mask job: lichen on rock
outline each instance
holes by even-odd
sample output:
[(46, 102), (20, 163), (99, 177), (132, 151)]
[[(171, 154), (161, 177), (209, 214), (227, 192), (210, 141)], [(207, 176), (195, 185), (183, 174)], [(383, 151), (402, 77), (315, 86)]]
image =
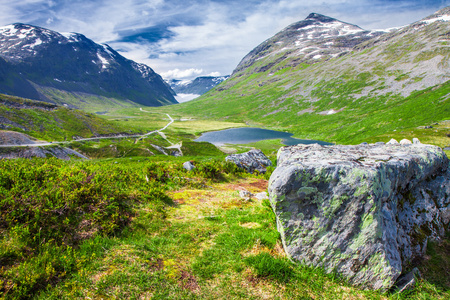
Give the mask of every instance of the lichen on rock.
[(261, 150), (257, 149), (253, 149), (247, 152), (239, 154), (232, 154), (226, 157), (226, 161), (230, 161), (236, 164), (240, 168), (245, 169), (247, 172), (252, 173), (256, 171), (260, 173), (264, 173), (268, 170), (265, 168), (272, 165), (272, 164), (269, 158), (267, 158)]
[(278, 151), (278, 164), (269, 181), (269, 191), (271, 204), (277, 219), (277, 224), (285, 250), (292, 259), (308, 265), (322, 267), (328, 272), (334, 271), (346, 277), (352, 283), (364, 288), (387, 291), (404, 271), (404, 267), (418, 256), (423, 256), (428, 238), (438, 238), (443, 235), (449, 220), (448, 216), (450, 201), (450, 171), (448, 158), (439, 147), (420, 144), (377, 144), (350, 146), (339, 145), (333, 146), (322, 146), (315, 144), (284, 147)]

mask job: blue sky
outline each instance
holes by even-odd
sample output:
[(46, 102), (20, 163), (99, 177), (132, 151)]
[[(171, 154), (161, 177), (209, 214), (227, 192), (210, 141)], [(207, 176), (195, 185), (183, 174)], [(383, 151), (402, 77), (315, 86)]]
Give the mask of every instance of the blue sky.
[(405, 25), (421, 19), (450, 4), (450, 0), (323, 0), (319, 1), (303, 0), (107, 0), (0, 0), (0, 26), (18, 22), (40, 26), (61, 32), (78, 32), (99, 43), (107, 43), (123, 55), (138, 62), (145, 63), (167, 78), (187, 79), (203, 75), (229, 75), (242, 58), (257, 45), (292, 23), (302, 20), (311, 12), (323, 14), (347, 22), (355, 24), (365, 29), (382, 29)]

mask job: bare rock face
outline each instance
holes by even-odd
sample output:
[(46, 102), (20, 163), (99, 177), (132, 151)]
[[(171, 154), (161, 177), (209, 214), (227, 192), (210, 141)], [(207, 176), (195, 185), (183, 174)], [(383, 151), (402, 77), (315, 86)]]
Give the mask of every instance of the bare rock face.
[(400, 275), (407, 272), (405, 266), (415, 258), (424, 254), (428, 238), (439, 239), (449, 227), (450, 197), (450, 174), (449, 161), (445, 154), (439, 147), (421, 144), (391, 144), (387, 145), (377, 144), (350, 146), (322, 146), (314, 144), (283, 147), (278, 151), (278, 164), (269, 181), (270, 202), (276, 215), (278, 229), (286, 252), (292, 259), (308, 265), (322, 267), (328, 272), (336, 272), (347, 278), (351, 283), (364, 288), (386, 291), (392, 286)]
[(237, 154), (233, 154), (226, 157), (226, 161), (231, 161), (235, 163), (238, 167), (246, 170), (247, 172), (252, 173), (256, 170), (260, 173), (264, 173), (267, 171), (266, 167), (272, 165), (272, 164), (269, 158), (267, 158), (261, 150), (257, 149), (253, 149), (245, 153)]
[(41, 147), (16, 147), (0, 148), (0, 159), (30, 158), (36, 157), (45, 158), (51, 157), (55, 157), (59, 159), (69, 160), (73, 158), (78, 159), (90, 159), (76, 151), (66, 147), (56, 146), (43, 146)]

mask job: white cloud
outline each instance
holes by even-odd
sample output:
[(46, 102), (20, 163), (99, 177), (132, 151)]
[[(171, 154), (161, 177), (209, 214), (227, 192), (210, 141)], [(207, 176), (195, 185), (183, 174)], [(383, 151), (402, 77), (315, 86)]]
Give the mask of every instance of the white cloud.
[[(182, 78), (204, 74), (230, 74), (242, 58), (256, 46), (290, 24), (301, 20), (312, 12), (324, 14), (359, 26), (366, 29), (386, 28), (405, 25), (425, 17), (446, 4), (450, 6), (450, 0), (433, 1), (417, 6), (418, 0), (391, 1), (387, 0), (324, 0), (315, 2), (308, 0), (256, 0), (248, 1), (226, 0), (222, 1), (194, 0), (82, 0), (75, 1), (63, 0), (26, 0), (16, 1), (0, 0), (0, 26), (16, 22), (29, 23), (62, 32), (79, 32), (99, 43), (106, 42), (126, 57), (148, 65), (165, 77)], [(143, 29), (161, 25), (172, 24), (169, 28), (175, 36), (153, 43), (141, 41), (132, 43), (114, 42), (121, 39), (121, 31), (141, 33)]]
[(221, 76), (221, 73), (219, 72), (212, 72), (210, 73), (205, 76), (210, 76), (217, 77)]
[(175, 69), (164, 72), (160, 74), (163, 78), (168, 79), (176, 78), (179, 79), (194, 77), (195, 77), (203, 73), (203, 69), (196, 69), (192, 68), (190, 69), (181, 70), (179, 69)]

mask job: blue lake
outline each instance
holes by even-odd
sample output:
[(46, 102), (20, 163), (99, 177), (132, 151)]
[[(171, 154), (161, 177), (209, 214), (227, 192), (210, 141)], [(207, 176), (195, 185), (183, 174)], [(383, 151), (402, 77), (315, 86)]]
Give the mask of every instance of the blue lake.
[(196, 141), (205, 141), (216, 145), (231, 144), (245, 144), (270, 139), (282, 139), (284, 145), (309, 144), (317, 143), (323, 145), (332, 145), (331, 143), (314, 140), (307, 140), (292, 138), (292, 133), (249, 127), (244, 127), (242, 128), (235, 128), (218, 131), (207, 132), (202, 134)]

